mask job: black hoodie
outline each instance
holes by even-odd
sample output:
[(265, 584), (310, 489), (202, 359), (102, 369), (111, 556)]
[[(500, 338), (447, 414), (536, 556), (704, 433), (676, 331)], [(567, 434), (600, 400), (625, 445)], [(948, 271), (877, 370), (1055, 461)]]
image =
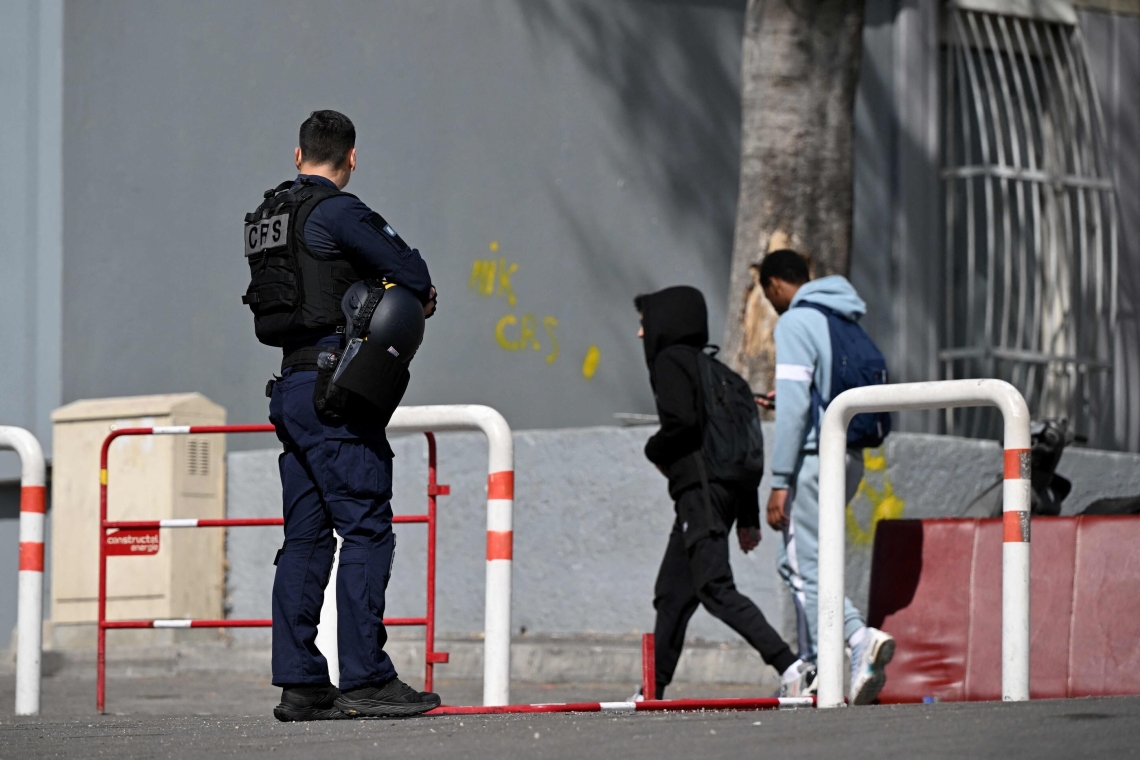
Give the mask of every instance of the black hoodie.
[[(703, 443), (705, 426), (704, 398), (701, 389), (698, 355), (708, 343), (707, 311), (704, 299), (699, 290), (686, 286), (679, 286), (636, 297), (635, 305), (642, 316), (644, 350), (662, 428), (648, 440), (645, 449), (646, 457), (663, 470), (669, 480), (669, 493), (676, 501), (684, 491), (702, 484), (702, 462), (700, 452)], [(733, 493), (730, 513), (718, 515), (724, 530), (735, 518), (740, 526), (759, 527), (758, 484), (721, 484)]]
[(654, 391), (661, 428), (646, 444), (645, 451), (647, 458), (662, 469), (669, 479), (669, 491), (675, 500), (684, 490), (701, 483), (699, 463), (691, 454), (700, 450), (704, 435), (704, 412), (699, 379), (698, 354), (708, 342), (707, 311), (703, 296), (696, 288), (678, 286), (636, 297), (635, 305), (642, 316), (643, 342), (652, 387)]

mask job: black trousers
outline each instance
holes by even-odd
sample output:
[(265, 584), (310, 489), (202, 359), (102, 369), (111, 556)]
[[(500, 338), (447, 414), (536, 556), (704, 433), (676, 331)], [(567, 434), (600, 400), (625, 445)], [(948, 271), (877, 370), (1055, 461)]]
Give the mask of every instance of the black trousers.
[[(681, 654), (687, 625), (699, 604), (739, 634), (760, 653), (763, 660), (781, 673), (796, 661), (795, 655), (753, 602), (736, 589), (729, 561), (729, 532), (736, 516), (733, 494), (718, 483), (708, 485), (708, 501), (700, 486), (683, 493), (677, 504), (677, 518), (672, 529), (656, 582), (654, 605), (657, 612), (655, 628), (656, 698), (662, 698), (665, 688), (671, 681)], [(696, 521), (691, 516), (702, 513), (708, 515), (710, 528), (695, 536), (686, 535)]]

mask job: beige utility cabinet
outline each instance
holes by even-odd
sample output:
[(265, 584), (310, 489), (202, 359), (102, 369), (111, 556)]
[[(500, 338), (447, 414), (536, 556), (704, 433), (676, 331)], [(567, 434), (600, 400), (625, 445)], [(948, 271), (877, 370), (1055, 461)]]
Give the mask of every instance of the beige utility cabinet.
[[(225, 409), (198, 393), (80, 400), (53, 411), (54, 442), (51, 544), (51, 637), (53, 645), (62, 647), (92, 645), (97, 614), (100, 458), (101, 445), (113, 428), (225, 424)], [(219, 435), (120, 436), (111, 444), (108, 461), (108, 520), (117, 519), (224, 518), (225, 436)], [(222, 618), (224, 585), (224, 532), (218, 528), (178, 528), (160, 530), (160, 551), (150, 556), (110, 556), (107, 560), (108, 619)], [(156, 641), (169, 632), (149, 630), (142, 632), (114, 631), (109, 636), (110, 644)]]

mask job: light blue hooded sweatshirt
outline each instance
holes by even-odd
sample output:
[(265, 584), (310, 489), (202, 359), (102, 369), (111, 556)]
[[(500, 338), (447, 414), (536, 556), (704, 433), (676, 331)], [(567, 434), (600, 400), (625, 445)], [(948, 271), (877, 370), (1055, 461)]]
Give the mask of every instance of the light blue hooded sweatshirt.
[(776, 435), (772, 463), (772, 488), (789, 488), (802, 452), (816, 452), (818, 447), (818, 431), (814, 423), (811, 389), (814, 384), (825, 403), (831, 399), (832, 352), (827, 317), (815, 309), (796, 306), (801, 302), (808, 301), (828, 307), (849, 318), (858, 320), (866, 313), (866, 305), (846, 278), (836, 275), (810, 281), (799, 288), (787, 312), (780, 316), (775, 329), (776, 357)]

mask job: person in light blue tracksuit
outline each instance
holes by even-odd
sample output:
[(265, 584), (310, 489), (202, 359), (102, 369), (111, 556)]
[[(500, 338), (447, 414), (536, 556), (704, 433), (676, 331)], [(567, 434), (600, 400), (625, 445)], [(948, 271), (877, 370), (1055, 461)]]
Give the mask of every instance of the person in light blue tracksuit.
[[(769, 525), (783, 534), (777, 569), (790, 590), (796, 607), (800, 658), (813, 663), (817, 656), (819, 467), (817, 422), (822, 416), (822, 409), (813, 409), (813, 387), (825, 405), (831, 399), (832, 349), (827, 316), (814, 308), (795, 308), (804, 301), (828, 307), (844, 318), (856, 321), (866, 313), (866, 305), (846, 278), (832, 275), (812, 281), (806, 261), (794, 251), (784, 250), (769, 253), (761, 263), (760, 281), (764, 292), (780, 316), (775, 329), (776, 359), (776, 390), (760, 400), (761, 405), (776, 409), (776, 439), (771, 461), (772, 482), (766, 517)], [(890, 635), (866, 625), (860, 611), (845, 597), (844, 635), (852, 651), (851, 704), (872, 703), (885, 683), (884, 668), (894, 652), (894, 640)], [(847, 451), (847, 500), (852, 499), (863, 474), (861, 450)]]

